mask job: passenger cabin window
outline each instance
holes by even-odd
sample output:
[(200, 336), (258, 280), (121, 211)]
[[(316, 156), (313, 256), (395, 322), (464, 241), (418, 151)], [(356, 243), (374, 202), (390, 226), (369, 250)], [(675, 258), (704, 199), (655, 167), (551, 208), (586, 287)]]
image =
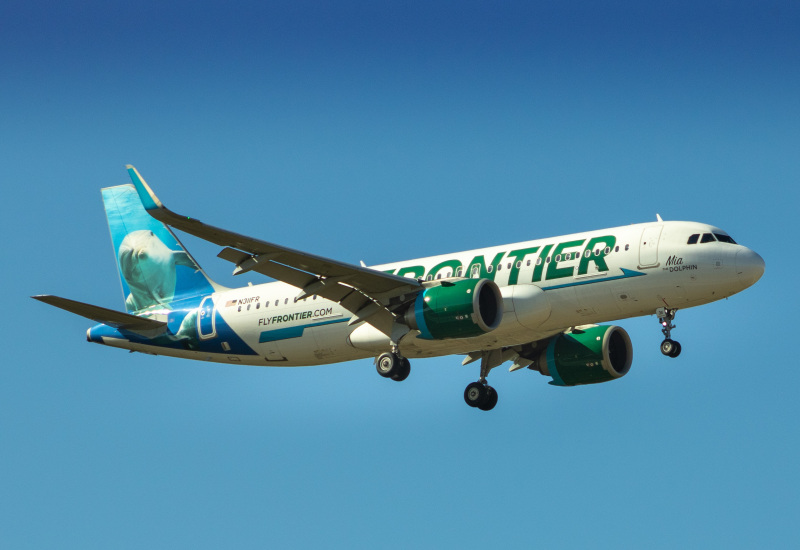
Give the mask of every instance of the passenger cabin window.
[(714, 234), (719, 241), (724, 243), (733, 244), (738, 244), (729, 236), (724, 234), (718, 233), (714, 233)]
[(714, 242), (716, 241), (715, 237), (710, 233), (704, 233), (701, 239), (701, 243), (705, 243)]
[(687, 244), (695, 244), (697, 243), (699, 238), (699, 234), (692, 234), (688, 239)]

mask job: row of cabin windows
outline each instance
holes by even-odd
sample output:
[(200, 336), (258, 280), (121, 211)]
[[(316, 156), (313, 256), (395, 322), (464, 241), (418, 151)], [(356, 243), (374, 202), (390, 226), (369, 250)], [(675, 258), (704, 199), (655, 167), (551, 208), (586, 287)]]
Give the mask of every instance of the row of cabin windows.
[[(255, 306), (256, 311), (261, 308), (261, 303), (256, 301)], [(280, 299), (274, 301), (274, 306), (277, 307), (280, 303)], [(245, 310), (248, 311), (251, 309), (252, 304), (247, 304)], [(265, 301), (264, 306), (265, 308), (270, 305), (270, 301)], [(284, 305), (288, 304), (288, 297), (283, 300)], [(241, 305), (239, 305), (237, 311), (240, 312), (243, 310)], [(311, 299), (315, 300), (317, 299), (317, 295), (313, 295)], [(307, 297), (300, 300), (304, 302), (309, 298)], [(295, 297), (294, 302), (295, 303), (298, 301)]]
[[(548, 256), (544, 260), (540, 257), (536, 258), (535, 265), (540, 265), (543, 263), (550, 263), (553, 259), (557, 262), (578, 259), (581, 253), (575, 252), (570, 253), (560, 254), (553, 257)], [(481, 264), (473, 264), (471, 267), (471, 278), (478, 278), (480, 274), (481, 268)], [(598, 249), (594, 250), (594, 255), (598, 257), (602, 251), (606, 255), (611, 254), (611, 248), (607, 247), (604, 249)], [(462, 268), (458, 267), (453, 276), (458, 277), (462, 277)], [(495, 266), (491, 265), (486, 266), (486, 270), (489, 274), (493, 272)], [(585, 258), (589, 258), (593, 252), (589, 250), (585, 250), (583, 254)], [(522, 261), (518, 260), (515, 265), (518, 270), (522, 267)], [(505, 267), (510, 270), (514, 262), (508, 262)], [(526, 263), (527, 268), (532, 265), (532, 260), (528, 259)], [(501, 262), (497, 267), (498, 272), (504, 268)], [(433, 280), (433, 275), (429, 274), (426, 278), (427, 281)], [(441, 272), (436, 275), (437, 280), (442, 278)], [(625, 251), (629, 251), (630, 245), (625, 244)], [(619, 252), (620, 247), (616, 246), (613, 252)]]
[(724, 234), (718, 233), (704, 233), (702, 234), (695, 234), (691, 235), (688, 239), (687, 244), (697, 244), (698, 242), (702, 243), (717, 242), (717, 241), (730, 244), (738, 244), (729, 236)]

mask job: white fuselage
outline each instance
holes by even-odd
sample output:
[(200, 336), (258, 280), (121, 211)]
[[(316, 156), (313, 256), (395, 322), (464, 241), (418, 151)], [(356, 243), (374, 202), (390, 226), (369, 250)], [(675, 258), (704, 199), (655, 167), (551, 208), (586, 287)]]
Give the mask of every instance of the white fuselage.
[[(420, 339), (418, 331), (410, 330), (398, 340), (400, 354), (410, 358), (456, 354), (524, 344), (540, 340), (571, 327), (655, 313), (658, 308), (684, 309), (726, 298), (752, 285), (763, 273), (763, 261), (754, 252), (741, 245), (718, 241), (688, 244), (689, 235), (726, 234), (713, 226), (691, 222), (654, 222), (505, 245), (377, 266), (372, 269), (425, 280), (455, 277), (489, 277), (500, 287), (504, 308), (502, 323), (497, 329), (475, 338), (432, 340)], [(295, 301), (300, 289), (281, 282), (275, 282), (218, 292), (210, 298), (215, 312), (257, 355), (228, 354), (221, 340), (219, 353), (169, 349), (109, 339), (103, 343), (139, 351), (214, 361), (274, 366), (297, 366), (325, 364), (376, 356), (388, 347), (388, 339), (364, 323), (347, 324), (353, 315), (337, 303), (314, 296)]]

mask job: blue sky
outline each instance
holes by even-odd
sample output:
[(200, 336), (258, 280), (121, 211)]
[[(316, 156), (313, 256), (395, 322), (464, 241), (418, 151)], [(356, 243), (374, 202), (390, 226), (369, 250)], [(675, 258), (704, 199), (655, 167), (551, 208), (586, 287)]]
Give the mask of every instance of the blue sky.
[[(568, 548), (787, 547), (798, 540), (798, 374), (795, 339), (797, 256), (793, 250), (800, 170), (800, 8), (789, 2), (638, 3), (434, 2), (244, 2), (79, 2), (12, 2), (0, 6), (0, 73), (3, 263), (0, 272), (7, 310), (0, 388), (0, 543), (5, 548), (103, 548), (532, 547)], [(85, 343), (85, 321), (28, 298), (46, 292), (122, 310), (123, 303), (99, 188), (128, 182), (124, 164), (133, 163), (169, 206), (210, 223), (340, 260), (372, 264), (651, 220), (656, 216), (714, 223), (766, 258), (766, 274), (756, 286), (725, 301), (678, 313), (676, 336), (684, 347), (680, 359), (668, 360), (657, 351), (661, 335), (654, 316), (622, 321), (636, 349), (632, 372), (622, 380), (590, 387), (553, 388), (537, 373), (496, 371), (489, 377), (501, 400), (489, 415), (464, 406), (462, 390), (478, 373), (455, 357), (414, 361), (410, 378), (398, 385), (378, 377), (370, 361), (301, 369), (234, 367), (128, 353)], [(215, 247), (188, 237), (182, 240), (210, 274), (224, 284), (239, 285)]]

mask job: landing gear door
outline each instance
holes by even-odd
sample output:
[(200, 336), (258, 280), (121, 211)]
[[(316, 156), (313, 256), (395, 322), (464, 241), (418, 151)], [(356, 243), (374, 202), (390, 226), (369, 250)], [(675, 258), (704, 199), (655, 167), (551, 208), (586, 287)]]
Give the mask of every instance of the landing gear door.
[(215, 315), (215, 307), (212, 296), (207, 296), (202, 301), (198, 312), (197, 323), (198, 334), (201, 339), (209, 339), (216, 336)]
[(660, 225), (646, 227), (643, 231), (640, 246), (640, 251), (639, 268), (645, 268), (656, 267), (659, 265), (658, 258), (658, 245), (663, 226)]

